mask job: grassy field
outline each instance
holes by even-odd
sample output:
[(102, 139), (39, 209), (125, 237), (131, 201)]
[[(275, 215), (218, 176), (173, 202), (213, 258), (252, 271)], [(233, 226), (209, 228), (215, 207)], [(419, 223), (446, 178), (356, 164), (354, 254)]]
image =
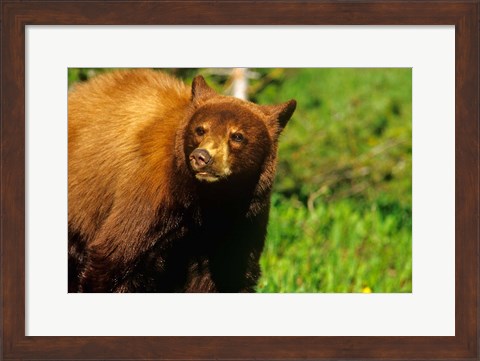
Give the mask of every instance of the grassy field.
[(261, 260), (263, 275), (258, 287), (258, 292), (411, 292), (411, 230), (412, 224), (411, 199), (411, 69), (287, 69), (278, 81), (270, 83), (254, 99), (261, 103), (273, 103), (291, 98), (298, 100), (298, 109), (282, 135), (279, 150), (279, 165), (273, 197), (266, 246)]
[(283, 199), (275, 194), (271, 211), (267, 242), (261, 261), (263, 275), (258, 286), (258, 292), (411, 292), (411, 217), (408, 210), (393, 212), (384, 212), (377, 203), (363, 206), (354, 201), (342, 200), (330, 203), (321, 203), (311, 212), (301, 202)]
[[(411, 69), (253, 69), (258, 77), (250, 82), (250, 99), (261, 104), (278, 103), (293, 98), (297, 100), (297, 110), (281, 137), (279, 151), (279, 161), (265, 249), (261, 259), (262, 277), (257, 288), (257, 292), (411, 292), (412, 283), (411, 238), (412, 221), (411, 192), (412, 132), (411, 121)], [(210, 69), (175, 69), (170, 71), (189, 82), (199, 72), (221, 93), (228, 89), (228, 77)], [(69, 84), (86, 79), (100, 71), (85, 69), (69, 69)]]

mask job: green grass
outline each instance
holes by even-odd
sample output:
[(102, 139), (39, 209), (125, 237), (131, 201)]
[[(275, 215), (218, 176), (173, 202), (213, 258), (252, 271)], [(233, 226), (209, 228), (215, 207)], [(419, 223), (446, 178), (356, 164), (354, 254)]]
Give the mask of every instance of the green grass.
[(363, 292), (367, 287), (373, 292), (411, 292), (411, 215), (407, 209), (393, 214), (383, 211), (378, 205), (360, 205), (348, 200), (342, 200), (332, 203), (320, 203), (312, 210), (308, 210), (300, 201), (283, 199), (275, 194), (272, 201), (267, 241), (261, 261), (263, 275), (257, 288), (257, 292)]
[[(412, 292), (411, 242), (412, 213), (411, 208), (411, 113), (411, 69), (285, 69), (273, 80), (252, 96), (257, 103), (278, 103), (294, 97), (298, 103), (296, 112), (280, 138), (278, 170), (273, 194), (267, 240), (261, 262), (263, 273), (257, 289), (262, 292)], [(268, 75), (272, 70), (260, 70)]]

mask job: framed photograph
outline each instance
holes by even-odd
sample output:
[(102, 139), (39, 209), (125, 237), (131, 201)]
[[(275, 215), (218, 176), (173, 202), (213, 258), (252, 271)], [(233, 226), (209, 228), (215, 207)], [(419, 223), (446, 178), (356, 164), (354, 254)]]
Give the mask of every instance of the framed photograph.
[[(412, 235), (412, 68), (288, 68), (119, 68), (69, 68), (68, 144), (69, 292), (174, 293), (412, 293)], [(158, 222), (168, 229), (171, 217), (176, 219), (174, 228), (185, 230), (175, 235), (164, 229), (152, 233)], [(117, 253), (131, 257), (128, 262), (112, 261), (117, 266), (104, 267)], [(145, 226), (141, 236), (128, 235), (140, 219)], [(99, 258), (103, 247), (109, 250), (113, 243), (119, 246), (114, 253)], [(148, 206), (141, 218), (136, 215), (144, 201)], [(43, 251), (29, 251), (31, 261)], [(133, 253), (134, 239), (138, 240), (140, 249)], [(33, 157), (39, 157), (42, 150), (31, 150)], [(31, 277), (48, 277), (35, 270)], [(257, 36), (265, 36), (265, 31), (257, 30)], [(105, 204), (111, 204), (110, 209), (102, 212)], [(157, 195), (145, 199), (145, 192)], [(236, 34), (227, 29), (230, 39)], [(106, 105), (97, 106), (106, 97)], [(29, 137), (33, 141), (39, 131)]]
[(2, 5), (2, 151), (1, 230), (2, 359), (387, 359), (479, 359), (479, 302), (479, 1), (255, 2), (174, 1), (170, 2), (26, 2), (4, 1)]

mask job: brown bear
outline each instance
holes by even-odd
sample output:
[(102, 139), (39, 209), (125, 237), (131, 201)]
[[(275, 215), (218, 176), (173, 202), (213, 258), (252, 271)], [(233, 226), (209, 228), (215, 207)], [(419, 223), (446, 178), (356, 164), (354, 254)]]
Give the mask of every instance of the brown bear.
[(97, 76), (71, 90), (68, 97), (68, 174), (69, 292), (254, 292), (260, 274), (259, 259), (265, 240), (269, 209), (269, 199), (275, 173), (278, 137), (297, 106), (294, 100), (278, 105), (262, 106), (228, 96), (219, 95), (209, 87), (200, 75), (195, 78), (191, 88), (175, 78), (159, 71), (142, 69), (117, 71)]

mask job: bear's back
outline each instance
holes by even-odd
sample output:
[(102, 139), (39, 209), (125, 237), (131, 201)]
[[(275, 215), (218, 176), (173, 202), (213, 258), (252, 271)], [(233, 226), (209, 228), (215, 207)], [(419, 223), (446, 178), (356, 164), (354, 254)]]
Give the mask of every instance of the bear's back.
[(142, 159), (149, 154), (148, 147), (173, 149), (176, 129), (185, 116), (184, 114), (190, 103), (190, 89), (180, 81), (164, 73), (151, 70), (142, 69), (111, 72), (103, 74), (73, 88), (69, 93), (68, 106), (68, 148), (69, 166), (68, 170), (69, 184), (69, 225), (88, 239), (93, 236), (111, 209), (116, 195), (122, 182), (135, 182), (137, 176), (142, 170)]
[[(92, 141), (107, 141), (121, 143), (122, 138), (129, 138), (131, 133), (137, 131), (162, 116), (167, 116), (169, 111), (187, 106), (190, 99), (190, 89), (180, 81), (164, 73), (143, 69), (138, 70), (120, 71), (102, 74), (82, 84), (75, 85), (69, 94), (68, 105), (69, 129), (69, 142)], [(79, 144), (75, 144), (75, 149), (78, 149)]]

